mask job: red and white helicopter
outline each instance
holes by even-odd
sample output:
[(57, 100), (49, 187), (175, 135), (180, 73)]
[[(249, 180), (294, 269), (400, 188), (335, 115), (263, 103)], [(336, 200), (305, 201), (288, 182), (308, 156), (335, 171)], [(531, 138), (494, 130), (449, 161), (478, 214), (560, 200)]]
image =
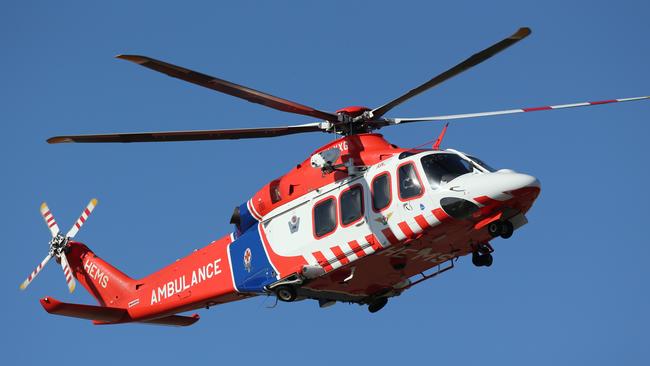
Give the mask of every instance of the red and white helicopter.
[(231, 219), (234, 231), (141, 280), (131, 278), (97, 256), (86, 245), (72, 240), (96, 205), (96, 200), (91, 201), (70, 231), (63, 235), (46, 204), (42, 205), (41, 212), (52, 234), (48, 255), (20, 287), (25, 289), (53, 256), (61, 264), (71, 293), (77, 280), (96, 298), (100, 306), (63, 303), (51, 297), (42, 298), (41, 303), (48, 313), (93, 320), (96, 325), (134, 322), (184, 326), (196, 322), (199, 315), (183, 316), (178, 313), (261, 295), (273, 295), (285, 302), (314, 298), (322, 308), (338, 302), (365, 304), (372, 313), (385, 307), (388, 300), (413, 286), (452, 268), (459, 257), (470, 255), (475, 266), (490, 266), (493, 262), (491, 239), (508, 238), (527, 221), (526, 214), (540, 193), (540, 182), (534, 177), (507, 169), (495, 170), (474, 156), (452, 149), (440, 150), (446, 126), (431, 149), (408, 149), (395, 146), (373, 131), (388, 126), (416, 122), (439, 121), (569, 108), (648, 99), (649, 96), (509, 110), (417, 118), (384, 118), (392, 108), (486, 60), (528, 36), (531, 29), (521, 28), (514, 34), (477, 53), (455, 66), (382, 106), (373, 109), (357, 106), (343, 108), (334, 113), (326, 112), (213, 77), (144, 56), (122, 55), (118, 57), (179, 79), (282, 111), (314, 117), (320, 121), (299, 125), (266, 128), (64, 136), (49, 138), (48, 143), (153, 142), (261, 138), (308, 132), (326, 132), (342, 136), (320, 148), (286, 174), (264, 186), (247, 201), (236, 207)]

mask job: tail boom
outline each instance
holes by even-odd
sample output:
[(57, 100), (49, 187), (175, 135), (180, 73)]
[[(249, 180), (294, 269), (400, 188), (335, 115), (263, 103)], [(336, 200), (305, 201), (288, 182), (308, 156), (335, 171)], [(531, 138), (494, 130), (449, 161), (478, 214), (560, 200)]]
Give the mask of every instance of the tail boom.
[(87, 246), (79, 242), (69, 241), (67, 256), (72, 273), (79, 282), (98, 302), (100, 306), (63, 303), (50, 297), (41, 299), (41, 303), (46, 311), (53, 314), (93, 320), (95, 324), (113, 324), (131, 322), (180, 326), (192, 324), (198, 320), (198, 314), (188, 317), (174, 314), (247, 298), (252, 295), (237, 292), (233, 283), (228, 247), (233, 239), (228, 235), (142, 279), (133, 279), (93, 253)]

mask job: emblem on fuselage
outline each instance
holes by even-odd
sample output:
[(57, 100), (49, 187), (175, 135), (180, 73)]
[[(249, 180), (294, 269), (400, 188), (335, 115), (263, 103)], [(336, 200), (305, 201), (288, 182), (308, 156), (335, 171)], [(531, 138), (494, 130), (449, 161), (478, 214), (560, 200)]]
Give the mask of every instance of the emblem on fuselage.
[(392, 215), (392, 212), (388, 212), (384, 217), (383, 215), (377, 218), (375, 218), (375, 221), (384, 225), (388, 225), (388, 221)]
[(299, 228), (300, 218), (295, 215), (293, 215), (288, 223), (290, 231), (292, 234), (298, 231)]
[(245, 270), (250, 273), (251, 269), (251, 265), (252, 253), (250, 249), (251, 248), (246, 248), (245, 253), (244, 251), (243, 261)]

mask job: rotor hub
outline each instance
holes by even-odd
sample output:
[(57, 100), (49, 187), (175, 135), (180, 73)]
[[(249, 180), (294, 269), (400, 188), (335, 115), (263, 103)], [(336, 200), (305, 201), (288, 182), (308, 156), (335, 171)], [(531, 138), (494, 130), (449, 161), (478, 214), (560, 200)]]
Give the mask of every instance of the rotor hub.
[(362, 106), (349, 106), (344, 108), (343, 108), (336, 111), (337, 115), (341, 115), (344, 114), (351, 117), (357, 117), (361, 115), (365, 112), (371, 110), (370, 108)]

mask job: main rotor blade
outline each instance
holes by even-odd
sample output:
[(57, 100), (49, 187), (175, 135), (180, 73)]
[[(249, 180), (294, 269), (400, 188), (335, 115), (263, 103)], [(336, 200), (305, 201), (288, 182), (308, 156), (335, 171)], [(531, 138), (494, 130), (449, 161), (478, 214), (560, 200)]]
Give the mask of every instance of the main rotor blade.
[(512, 35), (493, 45), (473, 55), (467, 59), (437, 76), (397, 98), (371, 111), (373, 118), (379, 118), (398, 105), (411, 98), (449, 79), (488, 59), (512, 45), (528, 36), (532, 31), (525, 27), (520, 29)]
[(338, 117), (334, 114), (322, 111), (291, 101), (224, 80), (171, 64), (148, 57), (137, 55), (119, 55), (115, 57), (130, 61), (151, 69), (185, 81), (240, 98), (272, 108), (286, 112), (305, 115), (334, 122), (338, 121)]
[(44, 267), (48, 262), (51, 259), (52, 255), (48, 254), (44, 259), (29, 276), (20, 286), (20, 290), (25, 290), (30, 283), (31, 283)]
[(65, 236), (72, 239), (78, 232), (96, 206), (98, 201), (93, 198), (88, 204), (75, 223)]
[(388, 125), (392, 125), (404, 123), (434, 121), (444, 121), (480, 117), (502, 115), (521, 113), (571, 108), (593, 106), (621, 102), (636, 101), (650, 99), (650, 96), (640, 96), (642, 97), (622, 98), (598, 101), (577, 103), (547, 106), (506, 110), (461, 114), (448, 115), (428, 117), (410, 118), (400, 118), (386, 119)]
[(61, 265), (62, 268), (64, 273), (67, 285), (70, 293), (74, 292), (74, 291), (76, 287), (76, 283), (71, 267), (70, 267), (68, 262), (64, 251), (61, 251), (60, 259)]
[(40, 208), (40, 212), (45, 221), (46, 224), (51, 232), (52, 237), (56, 237), (60, 230), (53, 215), (45, 202), (43, 202)]
[(214, 140), (237, 139), (260, 138), (280, 136), (308, 132), (327, 132), (326, 129), (321, 127), (321, 123), (313, 123), (309, 124), (280, 127), (213, 130), (179, 131), (161, 132), (125, 133), (87, 135), (59, 136), (49, 138), (47, 142), (51, 144), (76, 142), (77, 143), (106, 143), (119, 142), (123, 143), (138, 142), (157, 142), (180, 141)]

